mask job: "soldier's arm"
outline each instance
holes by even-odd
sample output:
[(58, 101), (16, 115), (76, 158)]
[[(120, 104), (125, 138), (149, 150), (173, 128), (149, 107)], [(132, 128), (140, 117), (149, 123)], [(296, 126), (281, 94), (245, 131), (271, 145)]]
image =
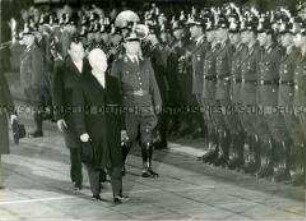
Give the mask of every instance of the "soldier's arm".
[(41, 50), (37, 48), (37, 50), (33, 53), (31, 61), (32, 63), (32, 85), (36, 88), (38, 88), (42, 83), (42, 81), (44, 73), (44, 65), (43, 54)]
[(152, 96), (153, 100), (155, 106), (160, 108), (161, 106), (162, 108), (162, 101), (159, 90), (155, 75), (154, 71), (152, 67), (151, 61), (149, 60), (147, 60), (147, 63), (149, 71), (149, 89)]

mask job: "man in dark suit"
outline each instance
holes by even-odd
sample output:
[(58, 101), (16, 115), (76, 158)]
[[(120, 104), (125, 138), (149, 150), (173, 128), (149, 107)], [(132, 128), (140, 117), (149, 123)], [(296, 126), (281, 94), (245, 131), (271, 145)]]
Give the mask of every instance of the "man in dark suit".
[(81, 147), (81, 143), (77, 134), (73, 120), (72, 105), (73, 107), (73, 91), (78, 84), (81, 78), (89, 69), (89, 65), (88, 61), (84, 59), (85, 54), (83, 44), (79, 42), (76, 36), (72, 39), (68, 51), (68, 55), (65, 61), (60, 65), (56, 69), (54, 74), (53, 91), (53, 97), (55, 116), (57, 121), (57, 125), (60, 131), (63, 132), (67, 148), (69, 148), (70, 152), (71, 169), (70, 173), (72, 182), (74, 183), (75, 190), (80, 190), (82, 187), (82, 175), (81, 152), (80, 154)]
[[(123, 96), (123, 104), (126, 108), (125, 121), (127, 135), (129, 138), (130, 146), (140, 144), (142, 153), (143, 163), (142, 177), (155, 177), (159, 175), (152, 170), (152, 157), (154, 148), (153, 145), (153, 131), (157, 124), (157, 118), (156, 114), (161, 112), (162, 102), (159, 90), (150, 59), (144, 59), (140, 54), (140, 40), (135, 33), (131, 33), (125, 40), (125, 44), (124, 45), (127, 53), (115, 61), (112, 67), (112, 75), (119, 79), (121, 83), (121, 89)], [(124, 160), (128, 152), (127, 150)]]

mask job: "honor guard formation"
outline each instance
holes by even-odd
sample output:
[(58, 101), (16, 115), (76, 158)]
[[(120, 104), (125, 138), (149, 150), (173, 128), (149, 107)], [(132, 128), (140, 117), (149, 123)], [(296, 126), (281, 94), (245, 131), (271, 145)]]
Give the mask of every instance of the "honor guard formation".
[[(101, 159), (109, 153), (114, 163), (109, 173), (108, 163), (96, 165), (88, 164), (94, 198), (98, 199), (99, 189), (95, 184), (97, 180), (102, 180), (109, 175), (113, 179), (114, 200), (120, 203), (123, 199), (120, 174), (125, 175), (124, 163), (131, 148), (139, 145), (143, 163), (142, 177), (159, 177), (152, 165), (153, 149), (168, 149), (167, 139), (175, 140), (182, 137), (188, 140), (204, 138), (203, 148), (209, 150), (202, 156), (198, 157), (199, 162), (251, 174), (261, 178), (272, 179), (276, 182), (286, 182), (296, 185), (305, 185), (306, 105), (306, 19), (301, 15), (292, 13), (282, 6), (269, 11), (260, 11), (254, 7), (248, 6), (239, 7), (231, 2), (219, 7), (199, 7), (193, 6), (188, 10), (184, 9), (174, 14), (153, 3), (144, 10), (136, 12), (126, 9), (119, 13), (115, 10), (105, 10), (94, 5), (73, 9), (67, 6), (46, 11), (33, 7), (27, 10), (22, 10), (21, 19), (17, 21), (13, 17), (10, 23), (13, 41), (23, 47), (24, 51), (20, 59), (20, 72), (21, 82), (27, 102), (38, 108), (34, 112), (35, 130), (28, 134), (33, 138), (43, 136), (42, 124), (44, 119), (52, 119), (64, 133), (65, 140), (71, 156), (71, 178), (77, 190), (82, 188), (82, 169), (79, 146), (91, 140), (104, 143), (98, 136), (107, 136), (116, 145), (116, 130), (118, 133), (121, 150), (99, 155)], [(121, 113), (120, 117), (114, 115), (111, 122), (107, 116), (103, 120), (92, 113), (93, 106), (103, 103), (118, 107), (112, 111)], [(74, 107), (80, 105), (89, 107), (90, 117), (85, 114), (85, 122), (81, 112), (87, 111), (66, 111), (68, 105)], [(92, 76), (99, 76), (99, 69), (105, 71), (107, 77), (81, 78), (82, 74), (92, 69)], [(108, 129), (99, 129), (105, 122), (114, 125), (115, 129), (109, 134)], [(107, 89), (110, 85), (117, 90), (105, 90), (105, 81)], [(113, 123), (122, 119), (122, 125)], [(119, 154), (123, 163), (114, 155)]]

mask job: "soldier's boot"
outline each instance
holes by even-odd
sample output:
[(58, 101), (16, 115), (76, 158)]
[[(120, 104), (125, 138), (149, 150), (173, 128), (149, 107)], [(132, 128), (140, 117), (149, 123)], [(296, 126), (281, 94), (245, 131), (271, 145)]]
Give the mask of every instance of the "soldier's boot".
[(35, 127), (34, 131), (28, 133), (29, 137), (35, 138), (39, 137), (43, 137), (43, 127), (42, 129), (43, 123), (43, 114), (39, 111), (35, 111), (33, 115)]
[(279, 171), (275, 174), (274, 179), (276, 182), (289, 181), (291, 180), (290, 167), (290, 150), (291, 142), (282, 141), (282, 145), (285, 155), (285, 161), (282, 167), (280, 167)]
[(208, 138), (208, 152), (203, 155), (202, 158), (203, 162), (205, 163), (209, 163), (209, 164), (213, 162), (218, 156), (219, 149), (217, 137), (215, 132), (213, 131), (212, 130), (210, 135)]
[(244, 152), (243, 148), (244, 142), (244, 136), (243, 136), (236, 134), (233, 137), (233, 142), (232, 142), (234, 146), (233, 146), (235, 153), (235, 157), (233, 157), (229, 162), (229, 166), (228, 164), (229, 169), (233, 169), (232, 170), (243, 167), (244, 165)]
[[(303, 186), (305, 187), (306, 180), (304, 179), (306, 178), (305, 173), (305, 144), (303, 144), (298, 148), (301, 148), (301, 154), (303, 157), (303, 159), (299, 160), (300, 159), (295, 159), (299, 165), (299, 167), (297, 173), (293, 176), (292, 183), (295, 186)], [(301, 162), (298, 162), (299, 161)]]
[(260, 167), (261, 163), (260, 145), (260, 142), (257, 136), (250, 136), (249, 139), (250, 150), (254, 156), (254, 159), (250, 160), (250, 162), (246, 163), (243, 168), (244, 172), (246, 173), (253, 174), (257, 172)]
[(141, 147), (142, 158), (143, 164), (142, 177), (150, 177), (151, 175), (149, 171), (149, 144), (142, 144)]
[(275, 148), (276, 142), (271, 139), (269, 139), (268, 144), (268, 154), (266, 162), (261, 166), (259, 172), (257, 173), (257, 177), (259, 178), (270, 177), (274, 175), (274, 166)]
[(122, 171), (121, 172), (122, 176), (125, 176), (126, 172), (126, 168), (125, 166), (127, 157), (129, 152), (130, 152), (132, 145), (132, 143), (130, 142), (126, 142), (128, 143), (122, 143), (121, 146), (122, 157), (123, 163)]
[(156, 178), (160, 177), (159, 176), (159, 174), (153, 170), (152, 161), (153, 161), (154, 145), (149, 143), (148, 146), (148, 150), (149, 162), (149, 166), (148, 170), (151, 176), (151, 177)]
[(225, 131), (220, 131), (219, 134), (219, 152), (218, 156), (213, 163), (215, 167), (216, 166), (220, 166), (224, 167), (228, 165), (229, 155), (228, 149), (229, 143), (229, 137)]

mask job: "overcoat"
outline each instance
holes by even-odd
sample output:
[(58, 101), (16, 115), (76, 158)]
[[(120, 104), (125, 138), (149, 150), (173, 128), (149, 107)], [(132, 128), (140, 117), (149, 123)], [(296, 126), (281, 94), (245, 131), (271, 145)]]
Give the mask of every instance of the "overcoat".
[(85, 74), (79, 82), (79, 86), (73, 93), (73, 106), (79, 110), (73, 116), (77, 132), (79, 136), (85, 133), (88, 133), (92, 140), (95, 156), (93, 165), (97, 167), (105, 167), (109, 166), (114, 167), (122, 166), (122, 157), (120, 145), (121, 143), (121, 139), (120, 132), (122, 127), (121, 96), (119, 88), (119, 81), (114, 77), (106, 74), (106, 85), (105, 89), (91, 73)]

